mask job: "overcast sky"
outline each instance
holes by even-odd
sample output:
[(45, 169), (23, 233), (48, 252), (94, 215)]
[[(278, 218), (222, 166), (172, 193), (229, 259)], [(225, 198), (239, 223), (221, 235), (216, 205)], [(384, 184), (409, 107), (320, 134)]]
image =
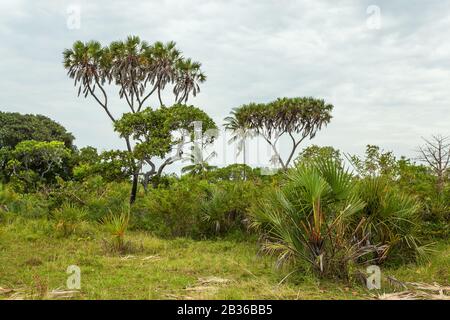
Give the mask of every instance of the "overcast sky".
[[(197, 98), (190, 101), (210, 114), (219, 124), (232, 108), (248, 102), (268, 102), (278, 97), (311, 96), (322, 98), (335, 106), (332, 122), (311, 142), (321, 145), (331, 145), (346, 152), (362, 154), (366, 144), (376, 144), (399, 155), (414, 156), (421, 137), (437, 133), (450, 135), (450, 1), (436, 0), (354, 1), (296, 0), (208, 1), (204, 0), (122, 1), (0, 0), (0, 110), (43, 114), (56, 120), (74, 134), (79, 147), (90, 145), (103, 149), (124, 147), (101, 108), (91, 99), (77, 98), (76, 91), (62, 66), (62, 51), (76, 40), (98, 40), (105, 44), (135, 34), (150, 42), (175, 40), (185, 55), (201, 62), (208, 79)], [(124, 102), (113, 100), (115, 114), (126, 111)], [(81, 11), (78, 29), (76, 12)]]

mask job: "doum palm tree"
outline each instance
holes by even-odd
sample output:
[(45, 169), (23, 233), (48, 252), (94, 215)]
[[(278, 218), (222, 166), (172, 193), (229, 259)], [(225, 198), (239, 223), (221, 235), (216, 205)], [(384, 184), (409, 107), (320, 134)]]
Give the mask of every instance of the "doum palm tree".
[(237, 143), (237, 152), (236, 156), (239, 156), (242, 152), (243, 156), (243, 162), (244, 166), (243, 168), (244, 180), (246, 179), (247, 145), (247, 139), (252, 139), (255, 135), (253, 131), (245, 126), (244, 124), (240, 123), (236, 116), (236, 108), (234, 108), (231, 113), (231, 116), (225, 117), (225, 126), (226, 130), (228, 130), (232, 133), (232, 137), (228, 141), (229, 144)]

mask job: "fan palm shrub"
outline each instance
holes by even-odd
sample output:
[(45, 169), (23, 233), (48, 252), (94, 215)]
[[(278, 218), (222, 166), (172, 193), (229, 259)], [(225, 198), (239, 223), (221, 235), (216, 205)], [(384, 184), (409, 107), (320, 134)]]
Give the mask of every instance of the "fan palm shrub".
[(362, 210), (357, 215), (366, 220), (359, 236), (366, 238), (371, 243), (382, 243), (384, 246), (384, 250), (380, 252), (377, 257), (379, 264), (389, 258), (389, 260), (397, 260), (410, 261), (416, 258), (424, 257), (426, 253), (426, 246), (421, 246), (421, 243), (417, 235), (419, 231), (420, 205), (413, 197), (399, 191), (384, 176), (373, 176), (364, 178), (358, 182), (358, 195), (366, 204)]
[(320, 277), (329, 277), (348, 278), (352, 265), (358, 262), (363, 256), (378, 250), (377, 246), (368, 244), (365, 238), (355, 237), (365, 223), (363, 217), (354, 227), (355, 215), (364, 208), (364, 202), (358, 198), (357, 191), (351, 174), (332, 159), (328, 159), (309, 164), (301, 165), (287, 172), (286, 176), (287, 182), (279, 189), (275, 189), (249, 210), (253, 220), (252, 225), (263, 232), (263, 249), (278, 256), (278, 263), (284, 263), (290, 261), (305, 261), (309, 263)]

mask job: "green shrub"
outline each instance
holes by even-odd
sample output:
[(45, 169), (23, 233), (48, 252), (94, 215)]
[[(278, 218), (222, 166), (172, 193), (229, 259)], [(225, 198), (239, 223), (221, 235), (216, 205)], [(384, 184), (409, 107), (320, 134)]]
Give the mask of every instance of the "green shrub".
[(385, 245), (385, 249), (377, 255), (377, 260), (381, 262), (387, 259), (394, 260), (410, 261), (415, 259), (419, 255), (423, 253), (424, 247), (421, 247), (418, 235), (420, 219), (419, 221), (420, 204), (412, 197), (402, 192), (393, 186), (388, 180), (383, 177), (368, 177), (359, 181), (358, 186), (358, 194), (365, 203), (365, 207), (357, 215), (366, 220), (363, 228), (361, 237), (366, 237), (372, 243), (380, 243)]
[(209, 187), (208, 182), (195, 179), (186, 179), (172, 184), (167, 188), (160, 188), (150, 189), (148, 193), (143, 197), (138, 198), (132, 208), (133, 220), (133, 226), (149, 230), (162, 237), (199, 237), (201, 233), (199, 225), (201, 221), (201, 204), (206, 195), (206, 191)]
[(263, 233), (263, 249), (270, 253), (278, 255), (278, 264), (292, 262), (298, 266), (305, 262), (312, 266), (313, 270), (321, 277), (335, 277), (348, 279), (354, 264), (360, 262), (360, 258), (376, 250), (376, 246), (366, 244), (364, 239), (357, 240), (355, 236), (361, 226), (361, 222), (355, 227), (351, 227), (356, 215), (365, 205), (356, 195), (356, 191), (351, 175), (334, 161), (329, 159), (324, 161), (300, 165), (287, 173), (287, 182), (279, 189), (275, 188), (260, 201), (253, 206), (250, 211), (253, 219), (252, 225)]
[(202, 219), (202, 233), (207, 236), (216, 235), (224, 235), (234, 231), (246, 231), (248, 223), (247, 211), (253, 201), (261, 194), (262, 186), (257, 186), (254, 182), (244, 181), (231, 182), (225, 181), (213, 185), (201, 205)]
[(125, 182), (118, 183), (116, 182), (105, 182), (103, 178), (99, 176), (95, 176), (81, 182), (73, 181), (64, 181), (60, 179), (56, 188), (50, 193), (49, 197), (51, 201), (52, 208), (58, 208), (67, 202), (79, 207), (84, 208), (87, 212), (87, 218), (96, 221), (100, 221), (104, 216), (108, 215), (110, 211), (117, 212), (121, 210), (123, 206), (127, 204), (129, 200), (129, 183)]
[(72, 204), (68, 203), (64, 203), (60, 208), (53, 210), (52, 217), (55, 223), (55, 229), (57, 233), (64, 237), (70, 236), (75, 233), (87, 216), (87, 212), (84, 208), (77, 207)]
[(49, 204), (45, 197), (45, 195), (41, 193), (19, 194), (7, 185), (0, 185), (0, 206), (2, 210), (9, 213), (12, 217), (16, 216), (20, 216), (30, 218), (38, 218), (47, 217), (49, 210), (48, 211)]
[(184, 177), (167, 186), (151, 189), (146, 195), (138, 198), (132, 209), (133, 227), (148, 230), (161, 237), (182, 237), (205, 238), (225, 235), (236, 232), (245, 232), (247, 225), (246, 213), (252, 202), (260, 193), (262, 187), (248, 181), (222, 181), (214, 184), (207, 181), (191, 177)]
[(352, 267), (365, 262), (388, 262), (393, 263), (413, 261), (417, 258), (425, 255), (428, 246), (422, 246), (418, 236), (418, 215), (420, 207), (415, 198), (402, 193), (384, 177), (368, 177), (357, 180), (333, 160), (319, 160), (312, 163), (301, 165), (287, 173), (287, 182), (279, 189), (275, 188), (262, 200), (252, 207), (253, 226), (262, 231), (265, 250), (277, 254), (280, 263), (288, 261), (307, 261), (321, 277), (349, 278)]

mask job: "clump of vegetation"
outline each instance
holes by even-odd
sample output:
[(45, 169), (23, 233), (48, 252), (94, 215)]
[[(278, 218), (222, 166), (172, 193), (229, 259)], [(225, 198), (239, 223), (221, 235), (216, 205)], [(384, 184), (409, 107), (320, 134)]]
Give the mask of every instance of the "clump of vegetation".
[(367, 238), (370, 243), (380, 243), (384, 245), (384, 249), (378, 253), (376, 260), (380, 263), (388, 259), (401, 259), (407, 262), (424, 256), (426, 252), (424, 247), (422, 247), (418, 234), (420, 206), (414, 198), (402, 192), (397, 188), (393, 187), (384, 177), (368, 177), (358, 182), (358, 194), (360, 198), (365, 204), (364, 208), (357, 214), (366, 220), (361, 231), (361, 237)]
[(201, 224), (203, 234), (207, 236), (222, 236), (235, 231), (243, 233), (248, 229), (249, 222), (247, 212), (252, 202), (260, 196), (264, 189), (262, 186), (255, 185), (255, 181), (247, 181), (225, 182), (214, 184), (201, 204), (202, 219), (204, 223)]
[(353, 266), (370, 261), (399, 258), (407, 248), (416, 253), (421, 251), (416, 236), (414, 219), (417, 213), (417, 206), (414, 200), (394, 190), (383, 189), (378, 181), (369, 183), (365, 181), (358, 185), (349, 171), (344, 169), (334, 160), (326, 159), (296, 167), (287, 173), (286, 182), (279, 190), (274, 190), (252, 208), (253, 226), (262, 231), (264, 249), (271, 253), (277, 254), (279, 263), (292, 262), (308, 262), (320, 277), (335, 277), (348, 279)]
[(363, 208), (363, 202), (356, 197), (351, 175), (333, 162), (327, 161), (319, 164), (302, 166), (287, 172), (287, 182), (278, 190), (274, 190), (252, 208), (253, 226), (261, 231), (263, 235), (263, 247), (266, 251), (277, 255), (279, 264), (290, 262), (298, 265), (300, 261), (309, 263), (317, 274), (323, 277), (331, 277), (348, 278), (351, 265), (364, 255), (374, 251), (377, 247), (365, 245), (364, 239), (354, 241), (354, 236), (361, 226), (360, 224), (354, 229), (349, 229), (350, 223), (357, 212)]
[(185, 179), (173, 183), (166, 188), (156, 188), (149, 190), (147, 194), (138, 198), (135, 204), (132, 208), (133, 220), (133, 226), (140, 229), (148, 230), (159, 236), (166, 237), (189, 237), (200, 238), (200, 213), (201, 215), (200, 204), (206, 196), (206, 191), (209, 187), (208, 182), (192, 178), (194, 179)]
[(0, 209), (10, 218), (18, 217), (25, 218), (42, 218), (48, 216), (49, 208), (49, 204), (44, 193), (40, 193), (20, 194), (11, 185), (0, 185)]
[(88, 214), (87, 209), (81, 208), (69, 203), (64, 203), (60, 208), (56, 209), (52, 212), (52, 217), (55, 222), (55, 229), (62, 237), (66, 237), (71, 235), (75, 233), (80, 226), (85, 220)]
[(97, 175), (85, 179), (81, 181), (66, 181), (59, 179), (58, 184), (48, 192), (48, 199), (52, 208), (59, 208), (66, 202), (78, 207), (83, 208), (87, 211), (87, 219), (95, 221), (99, 221), (111, 211), (120, 211), (127, 202), (128, 198), (127, 194), (129, 187), (129, 182), (123, 181), (118, 181), (114, 182), (108, 181), (101, 176)]
[(119, 253), (124, 254), (131, 251), (132, 247), (131, 242), (125, 240), (126, 233), (128, 229), (129, 225), (130, 217), (130, 212), (129, 208), (124, 208), (121, 212), (117, 213), (111, 213), (107, 216), (102, 219), (102, 223), (105, 227), (112, 238), (110, 241), (107, 240), (104, 242), (110, 251)]

